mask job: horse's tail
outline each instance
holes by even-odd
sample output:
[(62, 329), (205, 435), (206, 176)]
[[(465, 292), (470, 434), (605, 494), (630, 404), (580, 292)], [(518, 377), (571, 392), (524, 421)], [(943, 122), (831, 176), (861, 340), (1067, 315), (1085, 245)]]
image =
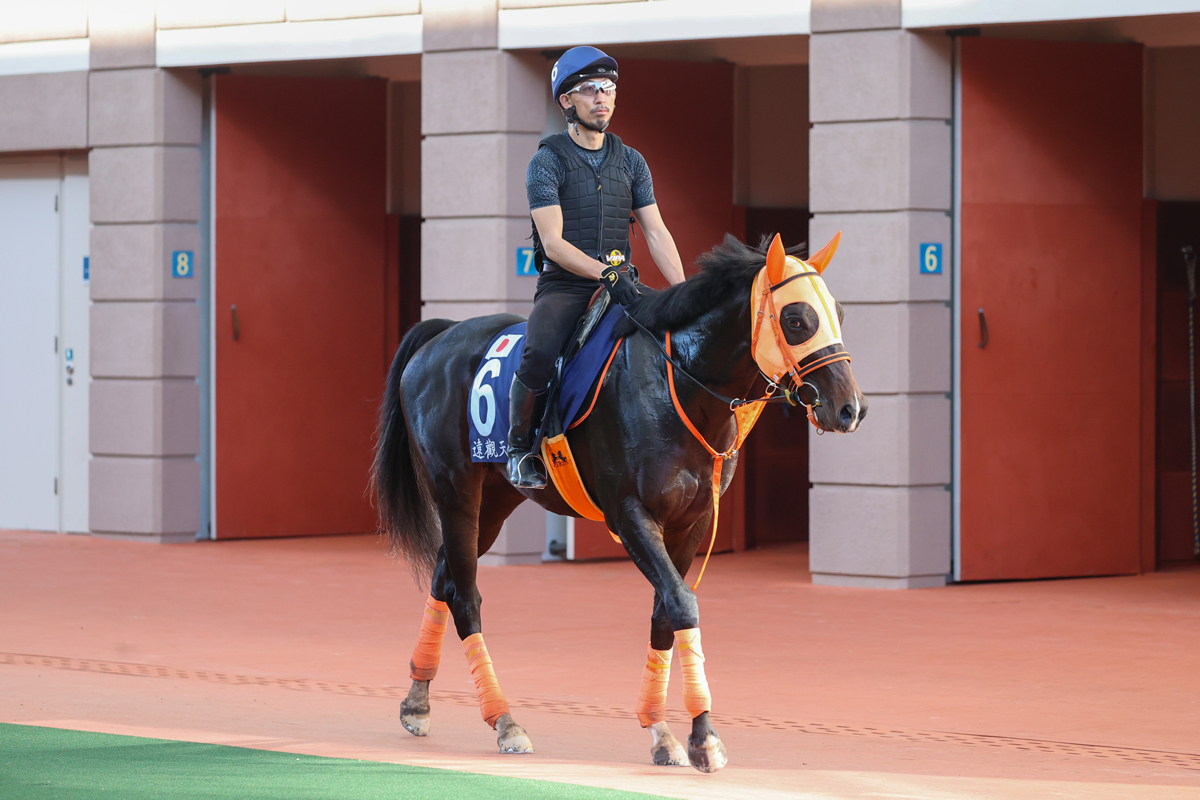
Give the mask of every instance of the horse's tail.
[(401, 378), (406, 366), (419, 349), (436, 336), (457, 323), (442, 318), (419, 322), (403, 337), (390, 368), (380, 412), (377, 443), (371, 478), (372, 487), (377, 501), (380, 531), (389, 537), (393, 556), (402, 553), (418, 581), (427, 577), (432, 573), (440, 543), (440, 527), (435, 516), (429, 478), (423, 465), (414, 459), (414, 447), (405, 418), (401, 393)]

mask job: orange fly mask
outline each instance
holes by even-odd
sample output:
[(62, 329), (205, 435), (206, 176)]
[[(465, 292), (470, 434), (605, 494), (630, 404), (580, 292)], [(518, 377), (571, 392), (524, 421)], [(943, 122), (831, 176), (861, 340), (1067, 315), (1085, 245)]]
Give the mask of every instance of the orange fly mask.
[[(755, 278), (751, 298), (756, 311), (752, 319), (752, 348), (753, 358), (765, 376), (777, 386), (789, 375), (797, 391), (805, 384), (804, 377), (823, 366), (852, 359), (845, 351), (835, 302), (821, 276), (836, 251), (840, 238), (840, 231), (827, 245), (806, 261), (786, 254), (780, 238), (777, 234), (768, 250), (766, 265)], [(806, 403), (812, 420), (812, 405)]]

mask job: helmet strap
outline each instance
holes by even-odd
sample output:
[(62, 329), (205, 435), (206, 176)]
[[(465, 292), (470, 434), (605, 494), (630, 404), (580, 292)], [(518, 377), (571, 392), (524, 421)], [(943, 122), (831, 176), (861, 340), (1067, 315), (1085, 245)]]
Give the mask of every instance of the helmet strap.
[(588, 123), (580, 119), (573, 104), (569, 109), (564, 110), (567, 124), (577, 126), (581, 125), (586, 128), (595, 132), (603, 134), (605, 132), (607, 125), (601, 126), (596, 126)]

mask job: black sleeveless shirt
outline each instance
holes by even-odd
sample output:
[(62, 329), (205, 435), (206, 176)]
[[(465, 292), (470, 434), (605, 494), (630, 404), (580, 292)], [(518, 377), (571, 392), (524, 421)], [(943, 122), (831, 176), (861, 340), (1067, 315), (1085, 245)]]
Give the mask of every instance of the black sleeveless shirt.
[[(581, 157), (567, 137), (556, 134), (541, 140), (540, 147), (550, 147), (560, 158), (566, 169), (566, 178), (560, 189), (560, 204), (563, 216), (563, 239), (591, 257), (611, 265), (622, 266), (630, 257), (629, 233), (633, 196), (624, 167), (625, 149), (618, 135), (605, 133), (607, 154), (598, 168), (594, 168)], [(535, 225), (532, 234), (538, 271), (567, 271), (547, 258)]]

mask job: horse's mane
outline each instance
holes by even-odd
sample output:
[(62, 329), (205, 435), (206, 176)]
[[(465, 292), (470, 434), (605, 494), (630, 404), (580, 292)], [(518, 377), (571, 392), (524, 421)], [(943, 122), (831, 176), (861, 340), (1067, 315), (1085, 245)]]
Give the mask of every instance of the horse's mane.
[[(639, 323), (656, 334), (675, 330), (692, 322), (713, 308), (724, 303), (748, 303), (753, 279), (766, 263), (766, 252), (771, 240), (771, 236), (764, 236), (757, 247), (742, 242), (728, 233), (723, 242), (697, 259), (700, 270), (681, 283), (661, 291), (648, 294), (627, 310)], [(613, 332), (619, 337), (631, 336), (637, 329), (628, 318), (620, 317)], [(802, 244), (787, 249), (787, 254), (799, 256), (807, 247)]]

